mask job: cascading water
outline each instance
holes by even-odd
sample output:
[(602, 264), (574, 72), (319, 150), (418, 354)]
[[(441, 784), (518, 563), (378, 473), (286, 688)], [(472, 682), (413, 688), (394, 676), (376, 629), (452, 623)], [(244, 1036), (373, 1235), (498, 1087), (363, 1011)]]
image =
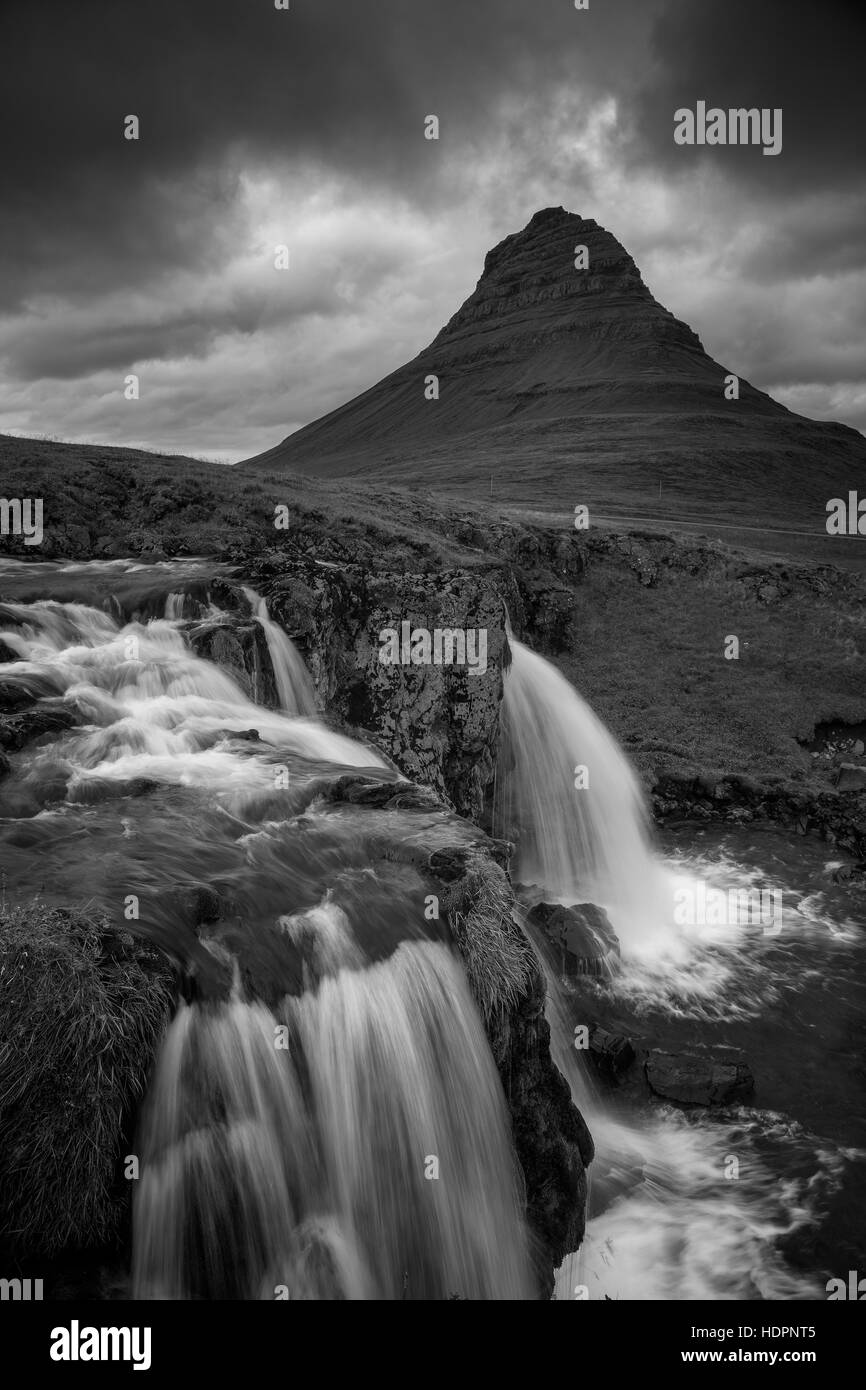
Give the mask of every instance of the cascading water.
[(554, 666), (511, 637), (512, 662), (506, 677), (502, 713), (502, 739), (497, 786), (497, 822), (517, 837), (516, 877), (530, 889), (533, 884), (546, 898), (566, 904), (589, 901), (607, 909), (625, 951), (646, 952), (668, 934), (673, 904), (669, 877), (661, 868), (652, 847), (645, 803), (637, 776), (614, 739), (588, 705)]
[[(0, 845), (8, 898), (84, 903), (116, 923), (128, 894), (142, 904), (136, 930), (185, 963), (196, 986), (168, 1029), (142, 1116), (134, 1220), (134, 1288), (159, 1297), (424, 1298), (526, 1298), (534, 1295), (501, 1086), (462, 971), (436, 923), (426, 921), (416, 852), (449, 845), (472, 828), (420, 810), (383, 813), (328, 800), (327, 789), (347, 772), (397, 778), (375, 752), (326, 728), (294, 693), (298, 655), (272, 634), (289, 667), (277, 712), (253, 704), (226, 671), (193, 654), (191, 613), (213, 612), (201, 562), (143, 566), (115, 561), (85, 565), (7, 563), (3, 580), (22, 601), (0, 605), (4, 687), (32, 699), (46, 732), (10, 759), (0, 786)], [(547, 966), (552, 1049), (596, 1138), (587, 1238), (559, 1272), (556, 1297), (721, 1298), (822, 1297), (822, 1276), (786, 1265), (778, 1242), (818, 1223), (862, 1152), (848, 1092), (833, 1070), (864, 1014), (860, 933), (845, 920), (823, 862), (806, 871), (782, 938), (762, 941), (741, 933), (698, 939), (671, 926), (659, 880), (742, 879), (743, 864), (689, 853), (667, 864), (653, 851), (637, 779), (611, 737), (556, 669), (515, 642), (505, 688), (498, 830), (516, 839), (525, 900), (594, 901), (607, 909), (623, 946), (622, 968), (611, 980), (583, 980), (602, 1017), (664, 1029), (670, 1046), (695, 1022), (727, 1043), (771, 1038), (767, 1108), (731, 1109), (714, 1118), (602, 1097), (590, 1082), (571, 1035), (584, 1004)], [(775, 1058), (791, 1039), (766, 1016), (791, 1000), (823, 1062), (780, 1089)], [(205, 886), (220, 899), (219, 916), (193, 932), (177, 893)], [(787, 894), (807, 849), (802, 842), (776, 866)], [(110, 613), (81, 600), (103, 589), (106, 570), (113, 577)], [(815, 1136), (827, 1113), (834, 1115), (835, 1140)], [(738, 1182), (724, 1180), (731, 1155), (741, 1163)], [(588, 769), (588, 786), (575, 786), (575, 766)], [(170, 615), (126, 622), (129, 612)]]
[[(370, 812), (321, 800), (321, 792), (352, 768), (396, 780), (376, 753), (310, 719), (310, 683), (296, 652), (252, 593), (278, 674), (283, 712), (252, 705), (231, 676), (189, 649), (184, 596), (175, 586), (159, 605), (174, 618), (128, 623), (86, 604), (43, 601), (0, 605), (1, 636), (16, 658), (3, 666), (3, 678), (64, 715), (60, 732), (19, 757), (0, 791), (0, 849), (22, 895), (39, 890), (49, 876), (56, 901), (83, 900), (115, 921), (130, 892), (142, 906), (135, 930), (188, 964), (200, 986), (193, 1003), (182, 1004), (165, 1037), (139, 1125), (142, 1172), (134, 1203), (133, 1290), (137, 1296), (326, 1299), (533, 1298), (535, 1294), (507, 1110), (489, 1046), (461, 965), (438, 924), (424, 920), (425, 881), (380, 847), (385, 833), (438, 847), (443, 812), (393, 812), (387, 827)], [(203, 883), (226, 903), (217, 922), (194, 937), (177, 902), (178, 889)], [(467, 831), (457, 821), (446, 844)]]
[[(172, 1026), (161, 1057), (150, 1100), (142, 1178), (136, 1199), (134, 1289), (137, 1297), (287, 1297), (293, 1299), (520, 1299), (532, 1297), (502, 1089), (461, 969), (445, 945), (404, 941), (387, 960), (371, 965), (342, 925), (345, 964), (333, 950), (333, 933), (324, 928), (328, 971), (299, 997), (286, 997), (275, 1011), (237, 998), (219, 1006), (183, 1008)], [(285, 1050), (274, 1047), (283, 1027)]]
[[(651, 1024), (674, 1040), (697, 1021), (704, 1035), (728, 1043), (734, 1021), (746, 1036), (781, 994), (803, 995), (810, 974), (808, 953), (827, 940), (857, 940), (815, 912), (815, 892), (802, 893), (786, 919), (790, 939), (779, 945), (738, 925), (698, 935), (674, 924), (673, 889), (720, 870), (698, 861), (665, 863), (652, 845), (647, 812), (637, 777), (610, 733), (556, 668), (511, 637), (512, 663), (504, 682), (501, 753), (497, 773), (496, 832), (517, 841), (516, 873), (527, 908), (541, 897), (566, 904), (591, 901), (606, 908), (622, 946), (622, 967), (609, 979), (568, 984), (557, 976), (540, 930), (525, 920), (546, 970), (552, 1053), (591, 1129), (597, 1153), (590, 1172), (590, 1217), (582, 1250), (567, 1258), (557, 1275), (556, 1298), (699, 1299), (806, 1298), (822, 1296), (818, 1279), (786, 1264), (779, 1243), (817, 1224), (821, 1205), (831, 1201), (850, 1165), (866, 1156), (853, 1146), (818, 1139), (778, 1110), (730, 1106), (713, 1119), (664, 1105), (626, 1104), (595, 1085), (573, 1033), (587, 1015), (625, 1019), (631, 1009), (637, 1034)], [(740, 885), (747, 869), (737, 864), (736, 873)]]
[(314, 717), (317, 713), (313, 684), (302, 658), (294, 644), (280, 626), (271, 620), (265, 599), (249, 588), (245, 588), (244, 593), (256, 618), (265, 634), (281, 707), (286, 713)]

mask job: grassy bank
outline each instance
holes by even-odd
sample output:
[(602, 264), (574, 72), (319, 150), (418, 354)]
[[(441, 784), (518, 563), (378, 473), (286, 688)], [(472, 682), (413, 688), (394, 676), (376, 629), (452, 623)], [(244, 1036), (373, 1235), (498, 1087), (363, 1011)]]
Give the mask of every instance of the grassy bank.
[(160, 959), (127, 937), (114, 935), (102, 922), (83, 911), (51, 908), (36, 900), (22, 907), (0, 907), (0, 1125), (4, 1138), (0, 1160), (0, 1238), (8, 1248), (50, 1254), (62, 1248), (106, 1243), (120, 1230), (127, 1208), (130, 1184), (123, 1179), (123, 1163), (135, 1106), (143, 1093), (156, 1047), (169, 1015), (173, 994), (172, 975)]

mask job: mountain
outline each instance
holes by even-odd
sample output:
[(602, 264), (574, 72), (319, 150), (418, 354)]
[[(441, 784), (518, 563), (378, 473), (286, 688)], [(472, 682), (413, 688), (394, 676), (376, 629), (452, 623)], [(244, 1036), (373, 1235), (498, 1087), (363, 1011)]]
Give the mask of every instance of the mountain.
[[(593, 221), (555, 207), (537, 212), (523, 230), (507, 237), (488, 253), (476, 289), (426, 349), (364, 393), (239, 467), (326, 477), (343, 477), (496, 496), (497, 500), (570, 508), (578, 500), (601, 506), (658, 507), (659, 487), (665, 504), (691, 516), (739, 506), (756, 522), (796, 514), (824, 517), (825, 502), (865, 477), (866, 439), (846, 426), (803, 419), (740, 378), (738, 400), (725, 400), (725, 376), (736, 368), (721, 366), (706, 353), (698, 336), (654, 299), (632, 258), (613, 235)], [(438, 377), (439, 399), (425, 399), (425, 381)], [(588, 267), (575, 268), (575, 247), (586, 246)]]

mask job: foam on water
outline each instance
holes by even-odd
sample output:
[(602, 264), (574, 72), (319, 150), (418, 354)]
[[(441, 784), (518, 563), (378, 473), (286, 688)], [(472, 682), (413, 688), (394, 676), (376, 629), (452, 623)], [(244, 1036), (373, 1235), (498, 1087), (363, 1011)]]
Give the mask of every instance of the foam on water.
[[(2, 606), (3, 637), (18, 659), (3, 666), (4, 679), (82, 720), (22, 754), (3, 792), (50, 783), (54, 805), (47, 813), (29, 806), (3, 847), (39, 846), (47, 863), (87, 885), (89, 900), (106, 906), (132, 887), (142, 902), (141, 934), (194, 964), (201, 997), (180, 1007), (163, 1040), (140, 1125), (141, 1175), (134, 1198), (133, 1280), (136, 1297), (344, 1299), (528, 1299), (536, 1292), (503, 1088), (461, 965), (435, 922), (424, 940), (423, 881), (414, 869), (371, 859), (361, 827), (378, 815), (352, 807), (316, 810), (311, 801), (345, 769), (368, 769), (392, 781), (396, 773), (374, 752), (313, 718), (312, 686), (299, 655), (252, 594), (268, 642), (282, 709), (254, 706), (230, 673), (195, 655), (186, 641), (186, 595), (173, 587), (161, 606), (168, 617), (127, 623), (86, 604), (49, 601)], [(188, 882), (229, 889), (227, 918), (201, 941), (190, 932), (173, 895)], [(434, 845), (444, 812), (424, 812), (405, 831)], [(275, 793), (275, 773), (290, 770), (289, 788)], [(308, 895), (323, 882), (329, 889), (312, 907)], [(226, 969), (235, 986), (226, 999), (220, 972)]]
[[(603, 982), (582, 978), (577, 992), (553, 974), (539, 930), (530, 927), (545, 965), (552, 1052), (593, 1135), (597, 1154), (590, 1170), (590, 1213), (584, 1245), (557, 1272), (557, 1299), (807, 1299), (825, 1296), (822, 1279), (792, 1269), (780, 1251), (783, 1238), (818, 1223), (823, 1205), (840, 1184), (847, 1164), (863, 1156), (822, 1140), (779, 1114), (758, 1109), (684, 1113), (660, 1102), (627, 1105), (598, 1089), (572, 1036), (582, 997), (594, 998), (597, 1012), (615, 1015), (622, 1006), (666, 1020), (714, 1025), (759, 1019), (810, 984), (796, 951), (805, 940), (843, 949), (858, 940), (854, 924), (837, 922), (821, 888), (795, 893), (784, 879), (722, 856), (678, 855), (664, 860), (652, 843), (645, 797), (623, 751), (579, 695), (553, 666), (511, 638), (513, 664), (505, 679), (502, 750), (497, 787), (498, 832), (518, 840), (517, 867), (527, 905), (540, 897), (568, 904), (590, 900), (606, 909), (622, 944), (622, 966)], [(724, 894), (734, 909), (717, 921), (677, 917), (676, 903), (698, 901), (707, 889)], [(768, 931), (740, 909), (739, 892), (776, 893), (780, 913)], [(578, 766), (588, 773), (587, 786), (574, 785)]]
[[(43, 695), (54, 695), (88, 721), (84, 728), (70, 733), (64, 741), (63, 756), (72, 766), (70, 793), (74, 800), (87, 780), (126, 782), (139, 777), (176, 785), (205, 787), (228, 798), (273, 790), (276, 758), (265, 748), (252, 753), (232, 746), (226, 735), (256, 729), (261, 743), (308, 761), (347, 767), (385, 767), (384, 761), (374, 751), (285, 706), (292, 704), (282, 690), (283, 711), (270, 711), (254, 704), (228, 672), (193, 654), (174, 619), (121, 624), (104, 612), (84, 605), (43, 602), (30, 605), (6, 604), (0, 609), (21, 624), (2, 628), (2, 638), (20, 658), (4, 667), (4, 678)], [(33, 766), (56, 755), (35, 753)]]
[[(323, 933), (318, 986), (285, 1001), (276, 1013), (238, 998), (214, 1008), (182, 1008), (162, 1049), (148, 1107), (141, 1181), (136, 1185), (134, 1296), (273, 1298), (278, 1290), (291, 1299), (524, 1299), (532, 1297), (532, 1281), (502, 1089), (462, 971), (447, 948), (430, 943), (404, 943), (384, 962), (357, 969), (357, 947), (325, 907), (307, 916), (303, 930)], [(287, 1047), (274, 1047), (280, 1026), (286, 1029)]]
[(265, 633), (282, 709), (288, 713), (315, 716), (317, 712), (313, 685), (304, 663), (294, 644), (281, 627), (270, 619), (266, 600), (251, 589), (245, 587), (244, 592), (256, 618)]
[[(512, 664), (505, 678), (502, 712), (502, 740), (497, 787), (497, 816), (505, 834), (517, 837), (516, 875), (524, 885), (535, 885), (547, 898), (564, 903), (591, 901), (607, 910), (625, 953), (677, 952), (680, 944), (671, 929), (673, 903), (670, 884), (653, 851), (647, 811), (639, 780), (619, 746), (592, 710), (554, 666), (511, 637)], [(588, 785), (576, 787), (579, 769), (585, 769)]]

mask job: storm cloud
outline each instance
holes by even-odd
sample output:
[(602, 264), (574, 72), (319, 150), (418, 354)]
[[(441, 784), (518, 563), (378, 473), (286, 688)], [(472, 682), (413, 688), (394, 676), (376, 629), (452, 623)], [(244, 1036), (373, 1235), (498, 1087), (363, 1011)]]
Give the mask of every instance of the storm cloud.
[[(561, 204), (607, 225), (631, 251), (656, 297), (695, 327), (713, 354), (797, 409), (866, 427), (864, 312), (866, 294), (864, 178), (857, 147), (866, 101), (856, 69), (865, 27), (855, 7), (730, 0), (594, 0), (581, 12), (567, 0), (294, 0), (285, 12), (268, 0), (152, 0), (144, 6), (117, 0), (6, 2), (0, 28), (6, 61), (0, 99), (3, 216), (0, 225), (0, 429), (151, 445), (228, 459), (250, 455), (366, 387), (428, 343), (475, 285), (488, 247), (524, 224), (538, 207)], [(673, 111), (701, 99), (716, 105), (784, 108), (784, 152), (769, 160), (757, 148), (688, 149), (673, 144)], [(123, 400), (123, 377), (141, 376), (141, 400)], [(440, 119), (440, 140), (424, 141), (424, 117)], [(140, 139), (124, 139), (124, 119), (132, 113), (140, 121)], [(289, 270), (274, 267), (279, 244), (289, 247)]]

